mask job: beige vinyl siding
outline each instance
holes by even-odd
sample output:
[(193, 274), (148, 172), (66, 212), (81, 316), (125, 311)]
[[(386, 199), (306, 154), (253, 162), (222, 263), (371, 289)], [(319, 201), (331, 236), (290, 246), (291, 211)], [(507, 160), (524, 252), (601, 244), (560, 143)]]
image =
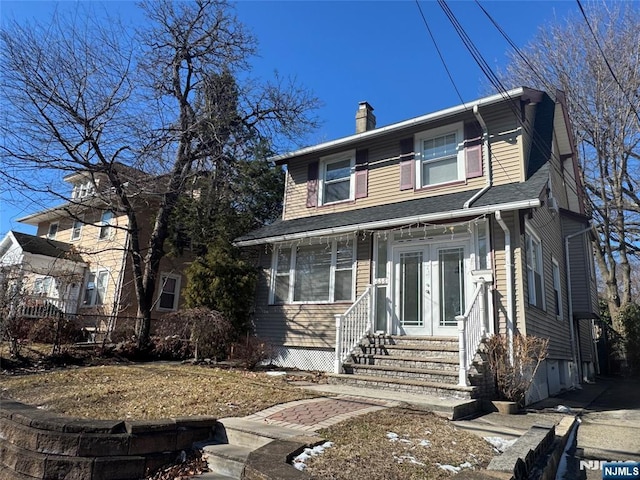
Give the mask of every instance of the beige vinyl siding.
[[(335, 348), (335, 315), (343, 313), (351, 306), (351, 302), (342, 302), (331, 304), (299, 304), (269, 305), (269, 294), (271, 279), (272, 249), (264, 249), (260, 249), (258, 261), (259, 267), (259, 275), (255, 301), (254, 325), (258, 336), (276, 346), (323, 348)], [(363, 293), (370, 281), (371, 247), (371, 236), (358, 239), (356, 257), (356, 298)]]
[[(570, 324), (568, 317), (566, 282), (566, 275), (561, 228), (559, 216), (544, 206), (534, 210), (529, 225), (542, 242), (542, 249), (544, 288), (543, 292), (545, 301), (544, 309), (533, 306), (526, 303), (525, 312), (526, 334), (549, 339), (549, 357), (553, 359), (571, 359)], [(556, 260), (559, 264), (562, 301), (562, 321), (557, 320), (555, 310), (555, 302), (553, 286), (553, 273), (552, 258)], [(524, 232), (520, 235), (521, 255), (518, 266), (522, 271), (522, 281), (524, 302), (527, 298), (528, 284), (526, 270), (525, 241)]]
[(487, 113), (482, 113), (484, 119), (487, 124), (491, 141), (491, 154), (493, 185), (499, 185), (523, 181), (522, 144), (522, 130), (512, 110), (508, 107), (504, 107)]
[[(284, 213), (285, 220), (316, 215), (338, 212), (426, 197), (435, 196), (469, 190), (478, 190), (486, 185), (486, 176), (479, 177), (451, 184), (420, 189), (400, 190), (400, 140), (412, 137), (421, 132), (447, 124), (442, 122), (426, 128), (408, 130), (404, 133), (385, 137), (366, 144), (345, 148), (368, 149), (369, 153), (368, 180), (368, 197), (319, 207), (307, 207), (307, 181), (309, 164), (320, 160), (320, 156), (308, 156), (295, 159), (288, 165), (285, 198), (286, 202)], [(490, 134), (493, 181), (495, 185), (522, 181), (521, 148), (519, 139), (521, 132), (513, 112), (507, 106), (481, 113), (487, 123)], [(465, 117), (464, 122), (474, 122), (474, 117)], [(341, 152), (339, 150), (325, 153), (328, 155)]]
[[(496, 220), (491, 218), (491, 238), (493, 254), (494, 270), (495, 277), (494, 288), (492, 292), (494, 304), (494, 311), (497, 318), (496, 333), (504, 335), (507, 333), (507, 295), (508, 293), (507, 282), (505, 246), (505, 235), (503, 230)], [(517, 212), (504, 212), (502, 218), (509, 229), (511, 234), (512, 254), (514, 253), (514, 248), (517, 238), (517, 224), (516, 220), (517, 216)], [(522, 309), (520, 298), (516, 291), (514, 302), (516, 314), (516, 328), (518, 325), (517, 319), (522, 318), (520, 313)], [(516, 281), (517, 277), (514, 269), (513, 279)]]

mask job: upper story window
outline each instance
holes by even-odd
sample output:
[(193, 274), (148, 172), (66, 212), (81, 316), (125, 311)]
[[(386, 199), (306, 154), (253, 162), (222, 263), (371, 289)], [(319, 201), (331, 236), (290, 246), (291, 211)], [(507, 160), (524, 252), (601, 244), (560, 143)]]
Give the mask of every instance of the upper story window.
[(112, 220), (114, 215), (112, 211), (106, 211), (102, 213), (100, 222), (100, 226), (99, 239), (101, 240), (109, 238), (111, 232), (111, 228)]
[(83, 305), (88, 306), (98, 306), (104, 304), (108, 281), (109, 272), (106, 270), (101, 270), (97, 272), (90, 272), (88, 276), (84, 294)]
[(292, 246), (281, 246), (277, 248), (274, 257), (271, 303), (281, 304), (288, 303), (322, 302), (322, 303), (353, 300), (355, 250), (353, 240), (339, 241), (335, 239), (327, 243)]
[(50, 223), (47, 235), (48, 240), (49, 239), (55, 239), (56, 237), (59, 226), (59, 222), (53, 222), (55, 223)]
[(35, 278), (33, 291), (34, 295), (47, 296), (51, 296), (52, 287), (54, 282), (52, 277), (47, 276), (43, 277)]
[(543, 309), (545, 308), (544, 297), (544, 279), (543, 268), (542, 245), (538, 236), (527, 225), (525, 233), (526, 263), (527, 268), (528, 298), (529, 304), (537, 307)]
[(463, 143), (464, 137), (463, 122), (452, 125), (438, 128), (416, 135), (416, 176), (418, 188), (465, 180), (465, 163)]
[(82, 230), (83, 222), (79, 220), (74, 220), (74, 222), (71, 231), (71, 239), (72, 241), (80, 239)]
[(87, 181), (82, 183), (78, 183), (74, 185), (72, 193), (72, 199), (81, 199), (94, 194), (95, 192), (95, 185), (93, 181)]
[(350, 200), (354, 199), (355, 152), (352, 151), (328, 157), (321, 159), (320, 168), (320, 204), (326, 204)]
[(180, 276), (171, 274), (161, 274), (160, 279), (160, 287), (161, 285), (157, 310), (177, 310), (178, 306), (180, 283)]

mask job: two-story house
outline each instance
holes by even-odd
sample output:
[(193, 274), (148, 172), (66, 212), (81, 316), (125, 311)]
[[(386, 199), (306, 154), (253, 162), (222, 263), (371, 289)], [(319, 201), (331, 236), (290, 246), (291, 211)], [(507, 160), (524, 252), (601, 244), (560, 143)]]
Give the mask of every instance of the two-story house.
[[(530, 401), (553, 394), (594, 374), (591, 322), (598, 312), (589, 229), (571, 129), (561, 91), (553, 96), (528, 88), (520, 88), (376, 129), (372, 106), (362, 101), (356, 114), (356, 134), (275, 157), (276, 163), (287, 167), (282, 219), (237, 239), (236, 245), (253, 250), (261, 271), (256, 295), (254, 321), (257, 334), (274, 345), (278, 353), (274, 362), (283, 366), (328, 371), (362, 385), (474, 396), (479, 395), (469, 383), (469, 371), (481, 340), (489, 334), (503, 334), (509, 339), (518, 334), (549, 338), (548, 357), (529, 394)], [(363, 341), (374, 346), (364, 351)]]
[[(13, 300), (12, 314), (27, 318), (36, 318), (60, 312), (79, 316), (89, 332), (103, 333), (116, 327), (117, 321), (124, 322), (126, 318), (132, 324), (137, 312), (137, 306), (133, 284), (132, 259), (129, 250), (130, 233), (128, 217), (121, 211), (103, 175), (80, 172), (66, 176), (63, 180), (69, 184), (69, 201), (19, 219), (23, 223), (35, 226), (37, 230), (35, 235), (11, 231), (0, 241), (0, 267), (18, 294)], [(153, 309), (153, 319), (178, 309), (181, 301), (180, 291), (184, 283), (185, 258), (166, 257), (162, 259), (156, 289), (156, 299)], [(147, 240), (153, 226), (150, 220), (153, 199), (140, 198), (136, 212), (139, 219), (141, 242)], [(130, 181), (129, 188), (136, 188), (140, 181), (149, 184), (158, 180), (125, 165), (115, 165)]]

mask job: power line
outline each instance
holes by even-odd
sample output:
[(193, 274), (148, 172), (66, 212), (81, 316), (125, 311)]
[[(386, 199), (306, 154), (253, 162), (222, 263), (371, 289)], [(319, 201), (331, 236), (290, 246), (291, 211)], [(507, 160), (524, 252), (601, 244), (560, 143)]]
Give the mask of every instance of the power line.
[(640, 115), (638, 111), (620, 82), (612, 68), (598, 39), (590, 23), (583, 7), (580, 0), (576, 0), (579, 8), (587, 26), (592, 35), (606, 65), (613, 78), (619, 87), (632, 109), (639, 121), (640, 121)]
[(416, 0), (416, 4), (418, 8), (426, 28), (433, 43), (441, 61), (446, 72), (462, 104), (466, 107), (465, 103), (460, 92), (457, 87), (449, 70), (442, 54), (434, 37), (421, 7), (418, 0)]

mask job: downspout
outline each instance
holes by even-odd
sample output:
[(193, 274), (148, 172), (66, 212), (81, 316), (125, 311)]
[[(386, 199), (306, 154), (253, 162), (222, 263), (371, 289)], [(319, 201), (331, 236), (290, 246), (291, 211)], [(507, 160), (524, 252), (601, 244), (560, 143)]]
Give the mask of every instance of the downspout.
[(581, 235), (592, 230), (591, 226), (572, 234), (565, 236), (565, 257), (567, 277), (566, 280), (567, 286), (568, 306), (568, 310), (570, 326), (571, 344), (573, 361), (576, 365), (578, 373), (578, 384), (581, 383), (582, 375), (581, 355), (579, 350), (576, 345), (575, 323), (573, 317), (573, 304), (571, 284), (571, 265), (569, 253), (569, 241), (573, 238)]
[(490, 149), (488, 128), (485, 122), (479, 112), (478, 106), (474, 104), (473, 112), (477, 120), (480, 124), (483, 132), (483, 160), (484, 170), (486, 173), (486, 183), (484, 187), (465, 202), (463, 208), (469, 208), (471, 204), (492, 187), (492, 174), (490, 158), (491, 151)]
[(500, 211), (499, 210), (495, 212), (496, 220), (504, 232), (505, 240), (505, 248), (504, 246), (507, 296), (506, 321), (510, 362), (513, 363), (514, 353), (514, 346), (513, 342), (514, 332), (514, 303), (513, 298), (514, 294), (513, 279), (513, 265), (511, 247), (511, 238), (510, 231), (503, 219)]

